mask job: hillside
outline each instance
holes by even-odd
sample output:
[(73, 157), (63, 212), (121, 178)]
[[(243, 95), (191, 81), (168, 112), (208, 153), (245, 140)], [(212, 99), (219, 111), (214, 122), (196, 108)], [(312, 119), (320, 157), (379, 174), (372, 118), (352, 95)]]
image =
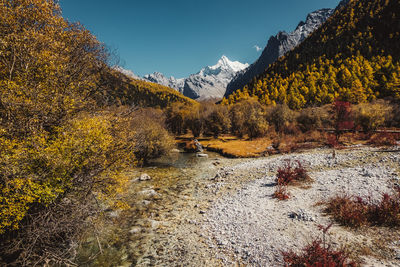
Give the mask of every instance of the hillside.
[(337, 10), (333, 16), (321, 27), (307, 38), (303, 43), (273, 64), (261, 74), (244, 87), (223, 100), (224, 103), (232, 103), (249, 96), (256, 96), (261, 103), (269, 104), (286, 102), (292, 108), (298, 109), (308, 106), (330, 103), (336, 98), (356, 103), (369, 101), (379, 98), (385, 98), (400, 99), (400, 69), (398, 44), (400, 40), (400, 3), (396, 0), (357, 1), (353, 0), (344, 8)]
[(238, 89), (242, 88), (252, 80), (256, 76), (260, 74), (271, 64), (301, 43), (305, 39), (323, 23), (334, 13), (334, 9), (321, 9), (308, 14), (305, 22), (301, 21), (293, 32), (288, 33), (284, 31), (279, 32), (277, 35), (270, 37), (267, 44), (259, 58), (247, 68), (237, 73), (230, 83), (227, 86), (224, 96), (228, 96)]
[(109, 104), (135, 105), (145, 107), (159, 107), (163, 108), (168, 106), (173, 103), (178, 102), (190, 104), (196, 103), (195, 101), (185, 96), (179, 92), (169, 87), (150, 82), (132, 78), (118, 71), (111, 71), (102, 76), (107, 88), (108, 100)]

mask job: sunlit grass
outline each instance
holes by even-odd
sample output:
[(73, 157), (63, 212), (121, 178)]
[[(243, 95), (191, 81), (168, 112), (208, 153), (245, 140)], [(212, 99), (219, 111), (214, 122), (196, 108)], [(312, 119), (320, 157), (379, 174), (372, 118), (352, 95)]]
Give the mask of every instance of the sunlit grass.
[(244, 139), (232, 138), (234, 137), (222, 137), (224, 138), (206, 140), (201, 143), (209, 150), (218, 152), (226, 156), (241, 158), (248, 157), (246, 158), (259, 157), (265, 155), (271, 148), (272, 141), (268, 138), (261, 138), (252, 140)]

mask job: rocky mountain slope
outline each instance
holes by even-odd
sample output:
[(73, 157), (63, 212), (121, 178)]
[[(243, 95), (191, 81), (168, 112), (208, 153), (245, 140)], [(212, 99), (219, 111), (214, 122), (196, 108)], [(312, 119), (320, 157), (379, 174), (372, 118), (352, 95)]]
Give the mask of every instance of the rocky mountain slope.
[(193, 74), (186, 78), (177, 79), (173, 77), (166, 77), (161, 73), (157, 72), (144, 76), (143, 79), (151, 82), (156, 83), (173, 88), (184, 94), (186, 96), (196, 100), (215, 99), (221, 99), (225, 93), (226, 87), (233, 77), (240, 71), (245, 69), (250, 65), (235, 61), (229, 60), (226, 56), (222, 56), (216, 65), (205, 67), (195, 74)]
[(143, 78), (144, 79), (148, 81), (170, 87), (177, 90), (182, 93), (183, 93), (183, 89), (185, 81), (184, 78), (177, 79), (171, 76), (169, 78), (163, 75), (162, 73), (158, 72), (153, 72), (155, 73), (145, 75)]
[(289, 33), (284, 31), (280, 32), (275, 36), (271, 36), (266, 46), (258, 60), (255, 62), (248, 68), (237, 73), (236, 75), (228, 85), (224, 96), (227, 96), (238, 89), (242, 88), (256, 76), (261, 73), (272, 63), (298, 45), (322, 24), (334, 13), (335, 9), (322, 9), (308, 14), (305, 22), (301, 21), (293, 32)]

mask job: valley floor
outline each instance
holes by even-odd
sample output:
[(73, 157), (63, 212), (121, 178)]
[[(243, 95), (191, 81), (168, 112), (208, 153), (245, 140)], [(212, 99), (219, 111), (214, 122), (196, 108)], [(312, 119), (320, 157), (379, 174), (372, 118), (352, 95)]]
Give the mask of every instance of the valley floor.
[[(315, 237), (321, 236), (318, 225), (327, 225), (332, 221), (323, 211), (325, 206), (320, 203), (337, 194), (359, 195), (380, 199), (383, 192), (389, 192), (393, 185), (400, 183), (399, 172), (400, 155), (396, 152), (383, 152), (376, 148), (359, 147), (348, 150), (337, 151), (334, 158), (330, 149), (315, 149), (304, 153), (281, 155), (257, 159), (227, 159), (217, 157), (202, 161), (195, 167), (202, 171), (196, 172), (192, 169), (182, 169), (181, 176), (192, 175), (193, 180), (183, 185), (181, 190), (168, 201), (163, 201), (162, 190), (153, 186), (159, 197), (150, 195), (146, 197), (148, 202), (154, 201), (164, 207), (151, 215), (152, 222), (146, 231), (146, 237), (137, 239), (141, 252), (136, 261), (137, 266), (282, 266), (281, 251), (294, 250), (299, 251)], [(345, 247), (362, 266), (400, 266), (400, 231), (387, 228), (363, 228), (355, 230), (334, 224), (330, 231), (328, 240), (336, 247)], [(275, 189), (275, 176), (277, 168), (283, 164), (286, 159), (298, 160), (306, 165), (313, 182), (305, 185), (289, 188), (291, 198), (282, 202), (271, 197)], [(131, 225), (130, 235), (144, 232), (135, 226)], [(131, 248), (139, 249), (132, 243)]]

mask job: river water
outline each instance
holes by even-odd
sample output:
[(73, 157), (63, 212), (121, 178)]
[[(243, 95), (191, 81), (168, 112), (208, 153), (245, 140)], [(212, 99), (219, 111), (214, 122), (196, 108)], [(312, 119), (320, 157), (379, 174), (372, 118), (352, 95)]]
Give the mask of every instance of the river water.
[[(224, 158), (216, 153), (209, 152), (207, 158), (201, 158), (192, 153), (175, 153), (170, 157), (163, 158), (153, 162), (147, 167), (133, 169), (128, 174), (132, 180), (128, 191), (120, 196), (122, 200), (130, 205), (130, 208), (108, 212), (97, 232), (96, 237), (89, 237), (87, 243), (79, 251), (79, 265), (85, 266), (151, 266), (158, 265), (159, 261), (166, 262), (169, 258), (186, 257), (181, 255), (168, 255), (172, 252), (176, 254), (185, 253), (180, 251), (181, 242), (179, 235), (187, 231), (185, 238), (197, 231), (196, 226), (187, 223), (198, 214), (200, 209), (208, 205), (205, 199), (203, 190), (220, 167), (233, 160)], [(148, 174), (152, 179), (148, 181), (139, 181), (138, 177), (144, 173)], [(202, 242), (193, 239), (194, 246)]]

